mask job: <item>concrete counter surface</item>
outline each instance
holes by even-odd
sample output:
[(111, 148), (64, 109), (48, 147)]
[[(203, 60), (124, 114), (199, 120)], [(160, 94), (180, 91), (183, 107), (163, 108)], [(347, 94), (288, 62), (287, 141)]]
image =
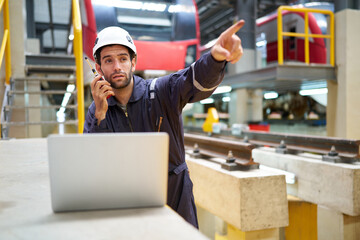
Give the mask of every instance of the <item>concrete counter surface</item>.
[(50, 188), (48, 172), (47, 151), (47, 144), (46, 139), (25, 139), (21, 140), (0, 140), (0, 239), (158, 239), (208, 239), (185, 221), (169, 207), (128, 209), (63, 213), (54, 214), (51, 209)]

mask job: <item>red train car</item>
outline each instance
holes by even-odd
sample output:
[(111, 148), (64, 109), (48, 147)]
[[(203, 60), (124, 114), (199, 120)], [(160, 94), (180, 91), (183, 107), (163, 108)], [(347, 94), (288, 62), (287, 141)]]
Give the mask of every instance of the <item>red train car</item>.
[(169, 0), (151, 1), (145, 0), (139, 1), (119, 0), (115, 1), (107, 0), (81, 0), (80, 2), (83, 30), (83, 46), (85, 55), (92, 59), (92, 49), (97, 33), (107, 26), (119, 26), (128, 31), (134, 40), (138, 53), (138, 57), (136, 71), (154, 70), (175, 71), (188, 66), (199, 58), (200, 34), (198, 14), (197, 8), (195, 0)]

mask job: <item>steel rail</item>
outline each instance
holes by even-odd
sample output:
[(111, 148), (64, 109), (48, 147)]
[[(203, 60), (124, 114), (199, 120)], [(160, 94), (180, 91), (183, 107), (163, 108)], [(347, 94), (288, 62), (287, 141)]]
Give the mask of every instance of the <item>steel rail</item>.
[(359, 152), (360, 148), (360, 140), (345, 139), (341, 138), (333, 137), (326, 137), (306, 135), (285, 134), (279, 133), (256, 132), (252, 131), (243, 131), (242, 138), (247, 137), (251, 143), (260, 146), (268, 145), (278, 147), (281, 141), (284, 141), (287, 147), (291, 149), (302, 151), (324, 154), (330, 151), (331, 147), (334, 146), (339, 154), (346, 157), (360, 158)]
[[(279, 147), (282, 141), (283, 141), (287, 149), (294, 153), (299, 152), (307, 152), (325, 155), (329, 153), (332, 147), (335, 147), (336, 151), (340, 157), (344, 159), (344, 162), (348, 162), (359, 161), (360, 157), (360, 140), (346, 139), (334, 137), (328, 137), (305, 135), (274, 133), (255, 131), (242, 131), (240, 135), (232, 135), (231, 130), (221, 130), (221, 134), (212, 134), (214, 138), (228, 139), (245, 142), (252, 144), (256, 147), (266, 146), (275, 147), (275, 148)], [(200, 128), (192, 128), (186, 128), (185, 131), (193, 133), (204, 134)]]
[[(222, 164), (222, 167), (229, 170), (239, 170), (243, 169), (245, 170), (249, 169), (258, 168), (259, 164), (254, 162), (252, 156), (252, 150), (256, 147), (252, 144), (231, 140), (222, 139), (194, 134), (184, 133), (184, 143), (188, 150), (191, 147), (194, 154), (198, 154), (204, 157), (214, 157), (226, 159), (226, 163)], [(231, 150), (231, 156), (228, 156)]]

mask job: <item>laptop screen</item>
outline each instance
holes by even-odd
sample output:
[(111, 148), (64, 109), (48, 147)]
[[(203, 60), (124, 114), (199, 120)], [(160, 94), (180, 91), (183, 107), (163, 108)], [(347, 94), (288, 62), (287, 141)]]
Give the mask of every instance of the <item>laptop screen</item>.
[(98, 133), (96, 134), (82, 134), (49, 135), (48, 140), (48, 152), (52, 207), (54, 212), (99, 209), (134, 208), (141, 207), (163, 206), (166, 202), (169, 148), (169, 136), (165, 133)]

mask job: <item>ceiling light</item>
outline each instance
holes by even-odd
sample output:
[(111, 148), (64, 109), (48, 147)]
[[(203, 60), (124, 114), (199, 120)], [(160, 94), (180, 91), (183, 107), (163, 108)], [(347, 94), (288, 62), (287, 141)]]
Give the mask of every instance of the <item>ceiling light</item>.
[(264, 98), (268, 100), (269, 99), (274, 99), (278, 98), (278, 93), (273, 91), (271, 92), (265, 92), (264, 94)]
[(227, 97), (223, 97), (222, 100), (224, 102), (230, 102), (231, 99), (228, 95)]
[(214, 103), (214, 99), (212, 98), (206, 98), (208, 99), (201, 100), (200, 103), (203, 104), (209, 104)]
[(312, 89), (300, 90), (299, 93), (300, 95), (305, 96), (311, 95), (322, 94), (326, 94), (328, 93), (328, 89), (326, 88), (320, 88), (316, 89)]
[(231, 92), (232, 88), (231, 86), (219, 86), (215, 91), (213, 94), (218, 94)]

